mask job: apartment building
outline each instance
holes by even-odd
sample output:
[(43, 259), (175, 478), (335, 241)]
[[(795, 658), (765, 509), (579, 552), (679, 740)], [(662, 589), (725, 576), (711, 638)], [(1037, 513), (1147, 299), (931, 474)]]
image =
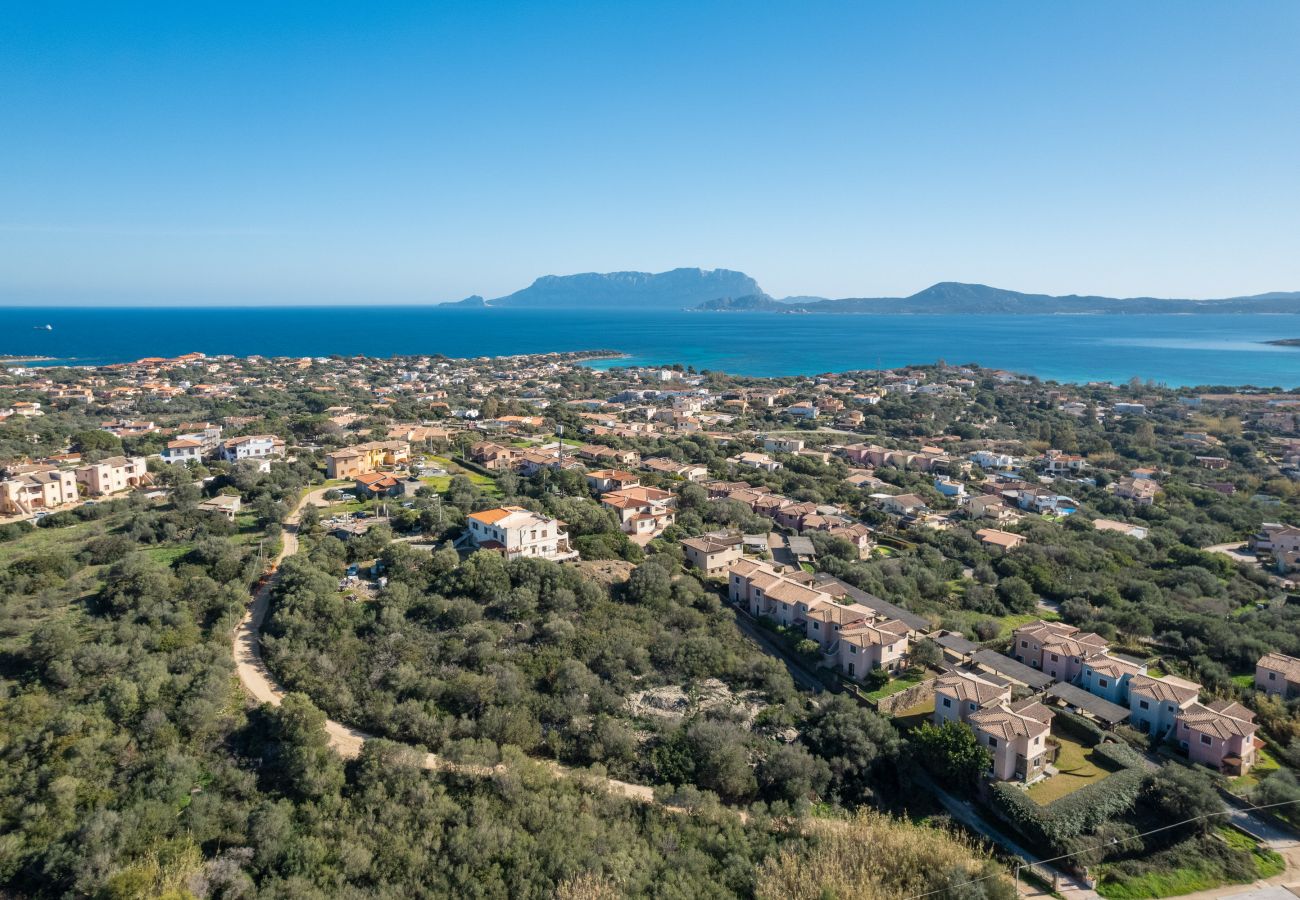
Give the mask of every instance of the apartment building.
[(1200, 684), (1171, 676), (1156, 678), (1142, 674), (1133, 676), (1128, 686), (1130, 715), (1129, 725), (1141, 733), (1163, 737), (1171, 733), (1175, 727), (1178, 716), (1199, 701)]
[(202, 442), (190, 438), (182, 437), (168, 442), (160, 454), (161, 460), (168, 464), (195, 462), (201, 461), (202, 455)]

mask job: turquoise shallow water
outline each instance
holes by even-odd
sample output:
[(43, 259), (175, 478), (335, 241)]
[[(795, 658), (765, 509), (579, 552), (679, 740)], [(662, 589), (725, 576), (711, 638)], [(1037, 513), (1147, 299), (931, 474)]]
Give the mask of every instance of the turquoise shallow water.
[(1230, 384), (1300, 387), (1300, 349), (1269, 346), (1263, 340), (1300, 337), (1300, 316), (1165, 315), (1161, 316), (853, 316), (563, 310), (483, 310), (369, 306), (329, 307), (187, 308), (0, 308), (0, 353), (46, 355), (88, 363), (115, 362), (194, 351), (240, 355), (389, 355), (439, 353), (453, 357), (607, 348), (626, 352), (636, 364), (680, 363), (750, 375), (805, 374), (945, 361), (1006, 368), (1063, 381), (1151, 379), (1171, 385)]

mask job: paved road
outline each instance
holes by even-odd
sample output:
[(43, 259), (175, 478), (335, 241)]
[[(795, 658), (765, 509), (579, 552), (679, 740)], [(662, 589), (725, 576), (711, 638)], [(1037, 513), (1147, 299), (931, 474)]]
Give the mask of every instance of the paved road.
[[(298, 552), (297, 530), (302, 510), (310, 503), (319, 506), (327, 505), (323, 498), (328, 488), (320, 488), (305, 495), (285, 522), (281, 551), (275, 561), (276, 571), (252, 597), (252, 602), (234, 634), (232, 650), (239, 678), (244, 688), (255, 701), (279, 706), (286, 693), (264, 662), (261, 651), (260, 634), (274, 589), (280, 578), (279, 566), (285, 558)], [(374, 736), (328, 718), (325, 725), (330, 747), (347, 759), (358, 757), (365, 742)], [(427, 752), (422, 759), (424, 769), (448, 771), (479, 776), (488, 776), (505, 768), (456, 763)], [(647, 803), (654, 802), (653, 789), (644, 785), (633, 784), (614, 779), (604, 779), (603, 784), (611, 793)], [(586, 773), (569, 769), (557, 763), (543, 760), (543, 765), (558, 777), (592, 778)]]

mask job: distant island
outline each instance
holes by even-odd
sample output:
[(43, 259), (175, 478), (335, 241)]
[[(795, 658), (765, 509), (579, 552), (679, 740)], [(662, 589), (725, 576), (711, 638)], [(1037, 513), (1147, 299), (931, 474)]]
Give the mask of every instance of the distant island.
[(469, 308), (624, 309), (640, 311), (757, 312), (792, 314), (1028, 315), (1179, 314), (1223, 313), (1234, 314), (1300, 314), (1300, 292), (1279, 292), (1214, 299), (1119, 298), (1081, 295), (1053, 295), (1025, 293), (979, 284), (943, 281), (907, 297), (855, 297), (835, 299), (811, 296), (774, 297), (763, 291), (755, 279), (742, 272), (724, 269), (677, 268), (663, 273), (623, 272), (543, 276), (524, 289), (490, 300), (478, 295), (441, 305)]
[(1280, 339), (1263, 342), (1270, 345), (1288, 347), (1295, 347), (1300, 348), (1300, 338), (1291, 338), (1289, 339)]

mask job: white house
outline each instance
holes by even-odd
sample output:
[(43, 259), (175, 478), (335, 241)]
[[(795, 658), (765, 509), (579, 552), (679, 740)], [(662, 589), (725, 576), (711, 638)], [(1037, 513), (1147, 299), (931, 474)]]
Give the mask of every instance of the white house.
[(577, 558), (577, 552), (571, 549), (568, 536), (557, 520), (514, 505), (472, 513), (466, 517), (468, 529), (465, 535), (475, 548), (500, 551), (508, 559), (522, 558), (540, 558), (558, 561)]

